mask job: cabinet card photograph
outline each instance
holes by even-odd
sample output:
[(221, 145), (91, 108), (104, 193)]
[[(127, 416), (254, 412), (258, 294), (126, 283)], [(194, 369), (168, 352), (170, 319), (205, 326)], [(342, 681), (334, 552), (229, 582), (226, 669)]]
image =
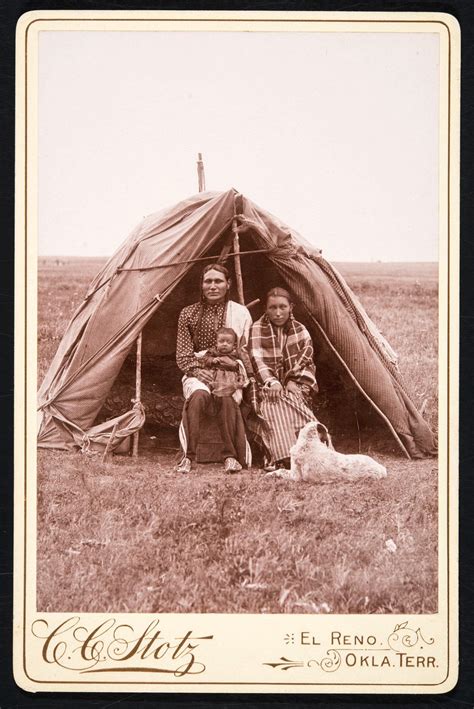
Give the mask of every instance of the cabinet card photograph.
[(457, 422), (458, 360), (459, 24), (443, 13), (384, 13), (125, 11), (38, 11), (22, 15), (17, 32), (15, 620), (14, 659), (16, 683), (30, 692), (443, 693), (455, 686), (457, 675)]

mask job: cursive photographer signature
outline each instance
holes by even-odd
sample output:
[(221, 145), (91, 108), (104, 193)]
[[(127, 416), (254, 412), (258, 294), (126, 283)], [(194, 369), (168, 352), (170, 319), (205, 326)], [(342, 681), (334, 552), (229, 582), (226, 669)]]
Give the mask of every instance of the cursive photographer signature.
[(213, 635), (196, 636), (191, 629), (179, 636), (167, 638), (159, 627), (160, 620), (156, 619), (149, 623), (142, 631), (136, 631), (132, 625), (117, 622), (115, 618), (109, 618), (101, 623), (90, 627), (77, 616), (71, 616), (52, 628), (46, 619), (38, 619), (32, 625), (32, 634), (43, 642), (41, 655), (44, 661), (49, 664), (55, 664), (64, 669), (78, 671), (82, 673), (125, 671), (132, 672), (155, 672), (171, 674), (177, 677), (200, 674), (207, 668), (197, 657), (201, 642), (213, 639)]

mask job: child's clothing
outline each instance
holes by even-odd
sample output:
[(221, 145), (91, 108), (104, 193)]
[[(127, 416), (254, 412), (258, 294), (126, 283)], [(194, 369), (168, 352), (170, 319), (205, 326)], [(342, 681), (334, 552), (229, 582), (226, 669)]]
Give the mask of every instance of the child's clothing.
[[(231, 395), (235, 402), (240, 405), (242, 398), (242, 389), (248, 385), (249, 381), (244, 364), (235, 348), (231, 353), (224, 355), (214, 348), (196, 353), (196, 357), (201, 360), (204, 366), (195, 370), (194, 376), (200, 379), (200, 371), (204, 371), (212, 373), (213, 377), (213, 381), (210, 385), (205, 382), (214, 396), (219, 397)], [(223, 368), (218, 365), (213, 363), (213, 359), (218, 357), (226, 357), (234, 361), (237, 365), (237, 369), (233, 370)]]

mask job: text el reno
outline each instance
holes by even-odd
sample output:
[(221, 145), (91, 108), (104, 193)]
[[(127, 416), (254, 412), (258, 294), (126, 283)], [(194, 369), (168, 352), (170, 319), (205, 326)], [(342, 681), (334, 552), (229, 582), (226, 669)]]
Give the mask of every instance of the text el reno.
[(213, 635), (198, 636), (191, 630), (167, 639), (158, 627), (160, 622), (158, 618), (151, 622), (142, 630), (135, 630), (132, 625), (117, 622), (115, 618), (109, 618), (103, 622), (91, 627), (78, 616), (72, 616), (56, 626), (50, 627), (46, 619), (37, 619), (32, 626), (33, 635), (43, 641), (41, 654), (44, 661), (49, 664), (56, 664), (65, 669), (83, 672), (101, 672), (116, 671), (119, 664), (122, 671), (148, 671), (172, 674), (179, 677), (189, 674), (199, 674), (206, 670), (205, 664), (198, 661), (196, 654), (202, 641), (213, 639)]
[[(330, 635), (330, 642), (331, 648), (342, 647), (361, 647), (368, 646), (372, 647), (377, 645), (377, 639), (374, 635), (354, 634), (344, 634), (339, 631), (332, 631)], [(302, 631), (300, 634), (300, 645), (321, 645), (320, 636), (315, 635), (307, 631)]]

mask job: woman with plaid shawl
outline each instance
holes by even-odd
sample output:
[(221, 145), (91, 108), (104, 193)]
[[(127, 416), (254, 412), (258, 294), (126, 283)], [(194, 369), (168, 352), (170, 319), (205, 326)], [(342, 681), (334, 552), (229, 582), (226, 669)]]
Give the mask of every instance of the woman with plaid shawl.
[(317, 390), (312, 340), (306, 328), (293, 318), (291, 297), (284, 288), (273, 288), (267, 293), (265, 314), (251, 326), (248, 349), (257, 385), (256, 394), (253, 398), (253, 408), (256, 415), (249, 424), (257, 442), (265, 452), (265, 468), (270, 469), (277, 464), (280, 468), (289, 465), (290, 448), (295, 444), (300, 429), (308, 422), (316, 419), (310, 408), (311, 390)]

